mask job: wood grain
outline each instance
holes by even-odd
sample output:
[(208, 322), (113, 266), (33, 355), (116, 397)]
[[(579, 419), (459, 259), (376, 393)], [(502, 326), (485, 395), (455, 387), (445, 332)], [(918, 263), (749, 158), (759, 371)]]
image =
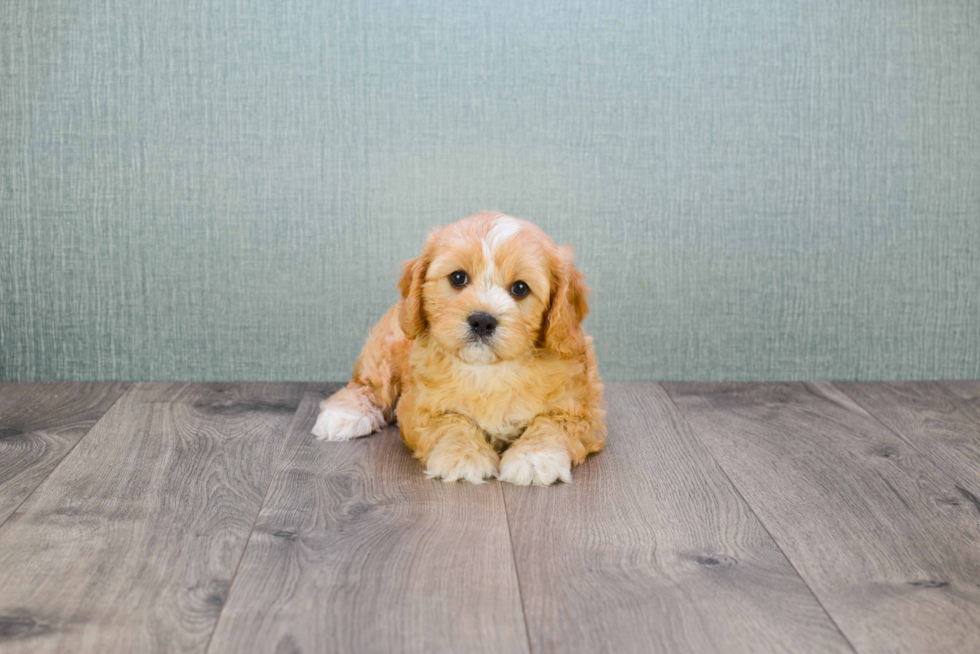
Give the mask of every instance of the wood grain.
[(527, 643), (500, 484), (448, 484), (423, 478), (421, 466), (411, 457), (394, 428), (349, 443), (318, 443), (310, 433), (316, 416), (318, 396), (309, 395), (300, 407), (266, 503), (262, 510), (208, 652), (248, 652), (527, 652)]
[(82, 383), (62, 382), (24, 383), (0, 382), (0, 526), (13, 512), (55, 468), (67, 454), (128, 387), (125, 383)]
[(573, 484), (546, 488), (504, 487), (533, 652), (828, 652), (852, 650), (822, 608), (683, 420), (662, 388), (655, 384), (610, 384), (607, 393), (610, 432), (606, 449), (573, 472)]
[(946, 389), (964, 399), (969, 401), (973, 407), (980, 405), (980, 381), (974, 381), (959, 380), (955, 381), (945, 381), (940, 384)]
[(303, 387), (295, 384), (137, 384), (111, 408), (0, 533), (0, 648), (5, 652), (202, 652), (211, 634), (272, 475)]
[(954, 481), (831, 384), (669, 384), (665, 386), (703, 441), (858, 652), (980, 652), (980, 516), (974, 506), (963, 503)]
[(938, 382), (906, 382), (902, 383), (861, 383), (835, 384), (881, 422), (901, 437), (919, 453), (956, 480), (957, 490), (962, 496), (961, 501), (968, 502), (980, 496), (980, 402), (973, 402), (950, 391)]

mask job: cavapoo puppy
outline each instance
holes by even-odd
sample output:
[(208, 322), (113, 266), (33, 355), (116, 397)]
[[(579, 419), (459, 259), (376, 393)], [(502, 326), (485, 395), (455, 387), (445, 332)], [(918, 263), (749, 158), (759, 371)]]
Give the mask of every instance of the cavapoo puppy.
[(404, 442), (424, 464), (427, 477), (480, 483), (491, 476), (513, 484), (547, 486), (558, 480), (571, 482), (571, 467), (603, 448), (605, 432), (602, 382), (598, 373), (591, 339), (580, 326), (587, 313), (586, 288), (568, 247), (558, 247), (538, 226), (498, 213), (479, 213), (431, 233), (418, 257), (406, 262), (399, 286), (402, 297), (372, 329), (347, 386), (323, 402), (312, 434), (323, 440), (346, 440), (370, 434), (397, 419)]

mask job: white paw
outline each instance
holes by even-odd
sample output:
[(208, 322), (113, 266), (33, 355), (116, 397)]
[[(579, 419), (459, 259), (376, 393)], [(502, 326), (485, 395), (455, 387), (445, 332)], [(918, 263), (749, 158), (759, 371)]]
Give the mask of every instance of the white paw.
[(499, 480), (518, 485), (548, 486), (559, 480), (567, 483), (571, 483), (571, 462), (568, 452), (559, 445), (540, 445), (532, 447), (521, 447), (517, 445), (505, 451), (501, 461)]
[(436, 478), (446, 482), (465, 481), (476, 484), (483, 483), (485, 479), (496, 477), (498, 470), (498, 455), (491, 449), (471, 449), (451, 441), (444, 441), (436, 444), (427, 461), (425, 476), (431, 479)]
[(365, 436), (384, 427), (386, 422), (381, 411), (370, 403), (351, 396), (346, 388), (321, 403), (321, 411), (311, 432), (320, 440), (341, 441)]

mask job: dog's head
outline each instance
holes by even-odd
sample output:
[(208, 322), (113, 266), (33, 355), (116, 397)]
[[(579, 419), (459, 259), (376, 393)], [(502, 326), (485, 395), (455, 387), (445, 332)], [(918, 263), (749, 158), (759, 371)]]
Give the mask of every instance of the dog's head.
[(588, 290), (574, 264), (572, 249), (557, 246), (543, 231), (528, 222), (500, 214), (481, 213), (435, 231), (428, 238), (420, 256), (405, 263), (403, 275), (399, 285), (403, 299), (399, 317), (401, 328), (410, 340), (425, 335), (435, 340), (442, 348), (469, 363), (490, 363), (515, 359), (538, 348), (549, 349), (564, 358), (573, 357), (585, 345), (581, 323), (588, 312), (586, 296)]

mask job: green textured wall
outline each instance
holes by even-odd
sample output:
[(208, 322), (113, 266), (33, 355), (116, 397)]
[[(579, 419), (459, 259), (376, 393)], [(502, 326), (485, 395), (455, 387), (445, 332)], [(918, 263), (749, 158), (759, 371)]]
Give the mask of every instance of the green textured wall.
[(330, 2), (326, 0), (53, 0), (5, 3), (0, 19), (0, 379), (345, 379), (367, 329), (393, 300), (398, 263), (416, 253), (428, 228), (488, 207), (528, 218), (579, 250), (581, 266), (596, 290), (588, 328), (596, 337), (601, 369), (608, 379), (980, 378), (980, 3), (948, 0), (823, 2), (726, 0), (715, 2)]

